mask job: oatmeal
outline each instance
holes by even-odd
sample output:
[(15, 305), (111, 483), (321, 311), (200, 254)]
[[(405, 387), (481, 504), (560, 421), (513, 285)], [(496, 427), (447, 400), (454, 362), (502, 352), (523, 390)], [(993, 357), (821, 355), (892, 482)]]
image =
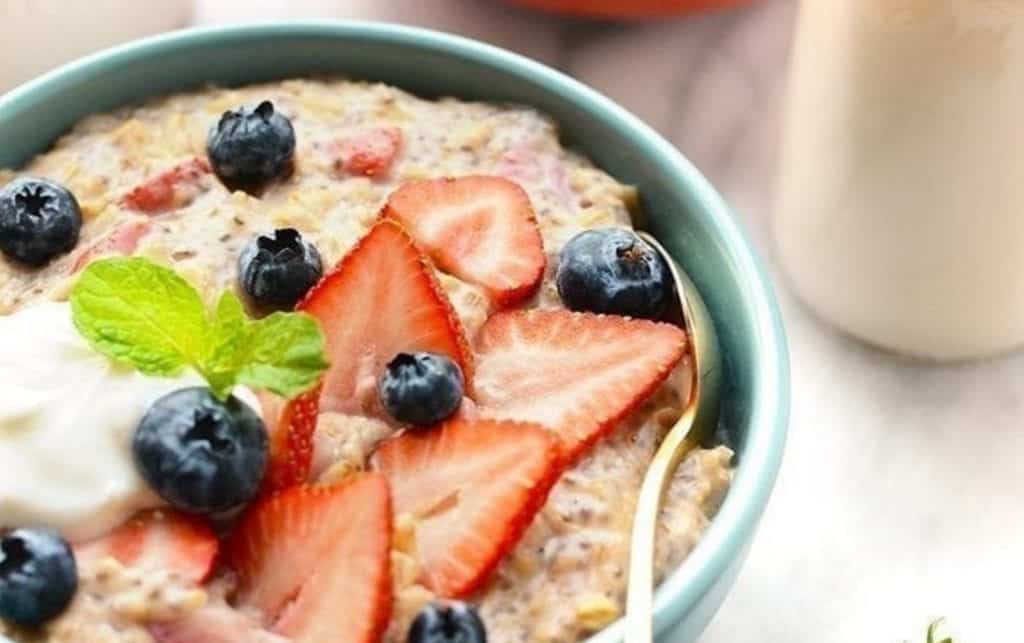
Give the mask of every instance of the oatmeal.
[(18, 641), (60, 643), (147, 643), (153, 640), (148, 629), (148, 624), (181, 618), (203, 606), (207, 600), (207, 592), (184, 582), (172, 572), (125, 567), (113, 558), (108, 557), (93, 562), (79, 570), (79, 588), (73, 601), (64, 613), (39, 631), (20, 630), (6, 625), (0, 620), (0, 635), (6, 635)]
[[(66, 299), (80, 274), (98, 257), (133, 255), (173, 268), (212, 306), (223, 291), (239, 291), (239, 255), (255, 237), (293, 228), (318, 253), (304, 258), (349, 290), (388, 271), (377, 267), (363, 274), (347, 262), (332, 274), (331, 266), (378, 254), (400, 263), (407, 233), (377, 223), (385, 202), (411, 234), (411, 252), (424, 252), (439, 270), (396, 277), (394, 292), (359, 298), (320, 283), (300, 306), (316, 319), (347, 312), (332, 299), (347, 296), (381, 307), (372, 321), (397, 333), (395, 297), (406, 297), (421, 333), (450, 355), (464, 376), (465, 399), (452, 423), (478, 427), (479, 434), (514, 435), (505, 422), (533, 423), (519, 432), (562, 456), (516, 461), (542, 502), (514, 496), (523, 505), (508, 520), (528, 519), (499, 560), (489, 548), (473, 577), (427, 568), (441, 563), (426, 556), (438, 516), (460, 502), (472, 484), (420, 507), (396, 490), (385, 565), (394, 592), (389, 616), (377, 640), (404, 642), (413, 620), (445, 588), (476, 605), (492, 643), (580, 641), (623, 615), (632, 516), (643, 475), (662, 437), (681, 414), (691, 363), (682, 355), (685, 342), (653, 322), (568, 314), (555, 275), (565, 245), (583, 231), (630, 226), (638, 195), (560, 144), (554, 122), (529, 108), (445, 99), (430, 102), (385, 85), (337, 80), (292, 80), (238, 88), (205, 88), (90, 117), (17, 172), (0, 170), (0, 185), (22, 175), (45, 177), (67, 187), (77, 198), (83, 222), (75, 249), (35, 269), (0, 259), (0, 314), (14, 315), (41, 302)], [(107, 558), (80, 570), (80, 588), (67, 611), (40, 631), (0, 628), (18, 641), (152, 641), (153, 624), (177, 619), (202, 632), (224, 614), (203, 609), (209, 592), (281, 614), (272, 628), (280, 635), (314, 642), (318, 636), (295, 610), (314, 609), (291, 588), (250, 586), (257, 571), (247, 568), (247, 542), (228, 544), (227, 565), (240, 568), (241, 590), (230, 593), (221, 577), (209, 585), (177, 583), (163, 572), (143, 571)], [(501, 384), (477, 396), (476, 367), (492, 375), (496, 364), (516, 362), (516, 345), (552, 319), (530, 311), (549, 311), (582, 330), (552, 329), (571, 339), (668, 337), (679, 345), (596, 355), (578, 376), (594, 378), (594, 370), (641, 383), (623, 400), (620, 386), (592, 383), (594, 398), (619, 406), (561, 445), (543, 427), (577, 423), (573, 410), (557, 407), (519, 417), (520, 402), (504, 403)], [(325, 488), (348, 483), (368, 489), (408, 464), (400, 450), (421, 448), (380, 406), (377, 378), (391, 354), (372, 364), (334, 358), (323, 384), (307, 475)], [(412, 210), (454, 185), (425, 180), (470, 176), (491, 191), (486, 197), (527, 209), (544, 253), (529, 267), (507, 264), (485, 276), (487, 255), (460, 241), (452, 241), (443, 221), (434, 229), (401, 208), (393, 194), (413, 184)], [(659, 581), (692, 551), (730, 486), (732, 451), (721, 446), (690, 453), (672, 482), (661, 518), (656, 562)], [(253, 105), (266, 124), (282, 114), (294, 130), (294, 164), (257, 189), (228, 189), (224, 163), (207, 157), (208, 132), (224, 112), (240, 105)], [(311, 559), (295, 561), (295, 569), (329, 589), (332, 585)], [(427, 453), (463, 446), (464, 434), (451, 427)], [(501, 281), (535, 267), (539, 278), (526, 289)], [(407, 441), (376, 462), (376, 453), (397, 438)], [(328, 352), (337, 350), (339, 333), (327, 333)], [(535, 379), (543, 389), (543, 377), (561, 378), (556, 366)], [(515, 383), (528, 393), (532, 374)], [(279, 411), (274, 404), (263, 404), (264, 417)], [(333, 501), (316, 496), (329, 516)], [(282, 427), (300, 415), (283, 413)], [(294, 510), (279, 510), (305, 526)], [(378, 343), (398, 346), (389, 335)]]
[[(7, 263), (0, 265), (0, 313), (9, 312), (36, 300), (64, 296), (82, 255), (99, 246), (132, 245), (132, 253), (170, 264), (211, 297), (234, 284), (238, 253), (253, 235), (284, 227), (295, 227), (316, 244), (327, 267), (335, 264), (375, 220), (386, 196), (405, 180), (472, 173), (506, 176), (524, 186), (536, 211), (545, 249), (552, 258), (572, 235), (584, 228), (628, 224), (637, 195), (559, 144), (554, 124), (533, 110), (452, 100), (426, 101), (385, 85), (332, 81), (297, 80), (235, 89), (214, 89), (179, 95), (85, 119), (48, 152), (33, 159), (20, 173), (49, 177), (70, 187), (80, 202), (85, 223), (76, 250), (40, 270), (25, 270)], [(124, 201), (128, 195), (149, 180), (205, 157), (207, 131), (225, 109), (269, 99), (294, 122), (297, 144), (295, 169), (291, 178), (256, 197), (241, 191), (230, 192), (208, 172), (197, 174), (171, 208), (155, 214), (141, 213)], [(403, 130), (402, 151), (390, 171), (370, 177), (338, 173), (339, 143), (383, 124), (395, 125)], [(448, 275), (441, 281), (472, 335), (486, 314), (486, 300), (474, 288)], [(0, 184), (16, 174), (0, 171)]]

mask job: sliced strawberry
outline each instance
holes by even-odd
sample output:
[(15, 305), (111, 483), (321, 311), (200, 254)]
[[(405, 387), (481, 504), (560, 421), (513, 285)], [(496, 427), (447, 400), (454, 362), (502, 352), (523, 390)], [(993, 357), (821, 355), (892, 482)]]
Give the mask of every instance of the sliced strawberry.
[(392, 605), (390, 563), (392, 512), (387, 480), (378, 474), (365, 474), (350, 478), (338, 486), (294, 486), (258, 502), (246, 512), (227, 543), (227, 561), (239, 575), (239, 603), (260, 609), (273, 625), (273, 630), (299, 643), (377, 643), (387, 626)]
[(389, 197), (383, 213), (404, 225), (442, 270), (485, 289), (498, 305), (508, 305), (532, 296), (539, 285), (547, 263), (535, 215), (528, 196), (518, 184), (504, 178), (493, 176), (467, 176), (407, 182)]
[(499, 160), (497, 167), (497, 174), (519, 183), (527, 182), (538, 183), (544, 179), (544, 168), (540, 157), (529, 142), (522, 142), (513, 146), (505, 152)]
[(423, 570), (422, 582), (442, 597), (463, 597), (481, 586), (505, 555), (512, 550), (546, 499), (548, 493), (562, 470), (558, 442), (542, 426), (510, 422), (454, 420), (427, 432), (408, 432), (383, 444), (373, 458), (373, 467), (387, 476), (391, 484), (396, 514), (411, 513), (416, 519), (416, 551)]
[(141, 220), (123, 223), (114, 228), (110, 233), (82, 252), (76, 259), (72, 267), (72, 273), (78, 272), (92, 261), (104, 255), (113, 254), (125, 256), (133, 254), (140, 240), (150, 231), (152, 225), (149, 221)]
[(540, 155), (531, 141), (523, 141), (510, 148), (499, 160), (495, 170), (496, 174), (520, 183), (531, 183), (542, 189), (547, 189), (560, 198), (561, 202), (567, 206), (578, 201), (577, 195), (573, 191), (568, 174), (563, 163), (549, 155)]
[(356, 414), (382, 415), (376, 390), (377, 380), (387, 363), (399, 352), (430, 351), (447, 355), (460, 365), (469, 382), (471, 375), (471, 354), (458, 318), (440, 286), (429, 262), (402, 228), (392, 220), (383, 220), (375, 225), (330, 274), (311, 290), (299, 308), (319, 319), (324, 329), (331, 366), (325, 375), (319, 410)]
[(255, 619), (242, 612), (219, 603), (212, 605), (207, 605), (178, 620), (151, 624), (149, 630), (157, 643), (289, 643), (289, 639), (284, 638), (263, 629)]
[(211, 172), (211, 167), (205, 159), (194, 157), (146, 179), (123, 197), (122, 202), (126, 207), (149, 213), (155, 213), (186, 204), (194, 199), (199, 189), (200, 178)]
[(466, 421), (474, 421), (480, 419), (479, 411), (474, 401), (468, 397), (464, 397), (458, 409), (451, 419), (456, 419)]
[(476, 399), (482, 417), (537, 422), (553, 429), (563, 442), (566, 458), (573, 459), (635, 409), (664, 381), (686, 352), (686, 334), (674, 325), (625, 318), (555, 310), (546, 311), (534, 310), (499, 313), (489, 318), (478, 336)]
[(263, 485), (264, 492), (271, 492), (306, 482), (311, 468), (314, 448), (313, 439), (317, 425), (320, 389), (316, 388), (289, 401), (269, 393), (261, 393), (260, 400), (267, 429), (270, 436), (269, 462)]
[(126, 566), (146, 570), (169, 570), (177, 573), (188, 582), (199, 584), (209, 576), (218, 553), (219, 545), (217, 537), (208, 522), (201, 518), (170, 510), (161, 509), (141, 512), (106, 536), (75, 546), (75, 555), (80, 564), (110, 556)]
[(340, 139), (336, 144), (338, 157), (335, 162), (336, 170), (349, 174), (371, 177), (379, 177), (387, 174), (400, 150), (402, 143), (402, 129), (391, 127), (375, 127), (360, 131)]

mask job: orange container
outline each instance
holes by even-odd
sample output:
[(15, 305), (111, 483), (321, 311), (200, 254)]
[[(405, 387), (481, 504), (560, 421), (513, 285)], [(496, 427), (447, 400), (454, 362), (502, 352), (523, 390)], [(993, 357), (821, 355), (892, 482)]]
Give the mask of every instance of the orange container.
[(639, 19), (661, 17), (695, 11), (737, 6), (749, 3), (752, 0), (506, 0), (512, 4), (564, 14), (583, 17), (613, 19)]

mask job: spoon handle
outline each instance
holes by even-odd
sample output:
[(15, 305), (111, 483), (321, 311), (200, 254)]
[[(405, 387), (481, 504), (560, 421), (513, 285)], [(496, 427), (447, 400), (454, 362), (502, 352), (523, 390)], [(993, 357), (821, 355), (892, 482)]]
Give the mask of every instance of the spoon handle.
[(696, 446), (696, 441), (689, 440), (697, 409), (696, 396), (691, 401), (659, 447), (650, 464), (639, 493), (632, 531), (625, 628), (626, 632), (625, 643), (650, 643), (653, 639), (653, 624), (654, 564), (658, 513), (662, 503), (662, 499), (674, 472), (686, 454)]
[(625, 624), (627, 643), (651, 643), (653, 639), (654, 560), (658, 520), (664, 493), (678, 466), (685, 456), (713, 433), (717, 420), (722, 376), (721, 361), (715, 328), (697, 288), (664, 247), (651, 235), (642, 231), (637, 234), (658, 251), (665, 261), (672, 275), (683, 312), (683, 318), (690, 341), (693, 360), (690, 383), (683, 412), (673, 427), (667, 432), (653, 458), (645, 475), (638, 498), (633, 524)]

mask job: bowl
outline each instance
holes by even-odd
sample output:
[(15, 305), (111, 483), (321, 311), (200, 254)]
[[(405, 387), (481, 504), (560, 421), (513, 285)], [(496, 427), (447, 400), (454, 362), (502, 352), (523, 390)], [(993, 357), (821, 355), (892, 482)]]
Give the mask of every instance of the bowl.
[[(720, 606), (742, 566), (779, 470), (785, 440), (789, 402), (788, 359), (781, 319), (766, 272), (721, 196), (673, 146), (620, 106), (591, 89), (539, 63), (486, 44), (433, 31), (379, 23), (315, 21), (208, 28), (183, 31), (130, 43), (81, 59), (18, 88), (0, 98), (0, 166), (17, 166), (44, 149), (83, 115), (209, 82), (237, 84), (315, 73), (340, 73), (356, 78), (384, 81), (425, 96), (453, 95), (463, 98), (529, 104), (553, 116), (561, 125), (564, 141), (585, 153), (621, 181), (638, 185), (647, 218), (646, 224), (691, 275), (704, 296), (719, 333), (727, 372), (722, 432), (737, 451), (735, 480), (717, 516), (687, 560), (669, 575), (656, 594), (656, 628), (662, 641), (685, 643), (695, 640)], [(592, 637), (588, 643), (614, 643), (622, 640), (621, 620)]]

